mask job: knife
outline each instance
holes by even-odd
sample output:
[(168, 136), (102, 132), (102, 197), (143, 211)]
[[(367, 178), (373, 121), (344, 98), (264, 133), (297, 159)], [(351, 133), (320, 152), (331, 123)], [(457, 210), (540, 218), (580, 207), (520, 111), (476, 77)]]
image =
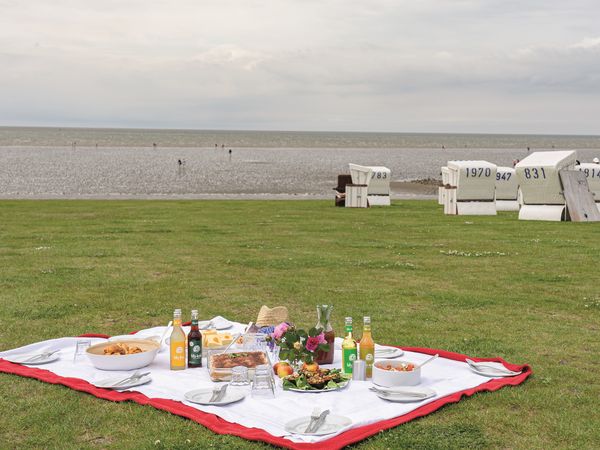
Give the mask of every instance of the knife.
[(328, 410), (323, 411), (319, 417), (315, 422), (315, 423), (311, 429), (310, 429), (309, 433), (315, 433), (322, 426), (325, 421), (326, 417), (330, 412), (330, 410), (326, 409)]
[(222, 401), (226, 393), (228, 386), (228, 384), (225, 384), (221, 389), (217, 397), (214, 401), (216, 403)]

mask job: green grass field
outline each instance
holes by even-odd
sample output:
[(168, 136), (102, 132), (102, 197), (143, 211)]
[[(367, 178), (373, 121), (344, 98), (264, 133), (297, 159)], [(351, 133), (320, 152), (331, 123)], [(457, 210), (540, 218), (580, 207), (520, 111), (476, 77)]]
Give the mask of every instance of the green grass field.
[[(440, 348), (481, 357), (501, 356), (513, 363), (531, 363), (535, 374), (521, 386), (478, 395), (357, 444), (359, 449), (534, 448), (597, 448), (600, 444), (600, 338), (600, 224), (518, 222), (515, 213), (503, 213), (496, 217), (445, 217), (434, 201), (396, 201), (392, 207), (354, 210), (333, 207), (330, 201), (1, 201), (0, 206), (0, 345), (1, 351), (43, 339), (93, 332), (115, 334), (167, 323), (175, 307), (200, 309), (202, 317), (221, 315), (243, 322), (252, 321), (261, 305), (287, 305), (296, 324), (314, 325), (316, 303), (334, 303), (334, 327), (342, 331), (344, 316), (372, 315), (375, 340), (382, 343)], [(108, 402), (67, 388), (0, 373), (0, 448), (259, 448), (267, 446), (228, 436), (219, 436), (190, 421), (138, 404)]]

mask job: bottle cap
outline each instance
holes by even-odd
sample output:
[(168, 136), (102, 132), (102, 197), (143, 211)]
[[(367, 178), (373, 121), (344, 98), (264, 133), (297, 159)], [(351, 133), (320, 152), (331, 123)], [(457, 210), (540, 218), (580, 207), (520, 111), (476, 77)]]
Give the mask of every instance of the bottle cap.
[(353, 362), (352, 375), (352, 379), (356, 381), (365, 381), (366, 379), (366, 362), (363, 360), (358, 359)]

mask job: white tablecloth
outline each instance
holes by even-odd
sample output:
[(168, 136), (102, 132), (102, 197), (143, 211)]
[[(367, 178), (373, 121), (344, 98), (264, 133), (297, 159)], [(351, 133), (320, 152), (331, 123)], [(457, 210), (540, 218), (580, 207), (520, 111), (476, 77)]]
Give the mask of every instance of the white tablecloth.
[[(367, 389), (373, 384), (369, 381), (352, 381), (347, 388), (339, 391), (314, 394), (284, 391), (279, 388), (274, 399), (253, 398), (249, 395), (242, 401), (222, 407), (198, 405), (184, 401), (184, 394), (192, 389), (211, 388), (215, 385), (210, 379), (206, 368), (175, 371), (169, 369), (169, 350), (159, 353), (153, 363), (145, 369), (151, 372), (152, 382), (132, 389), (152, 398), (162, 398), (180, 401), (189, 406), (219, 416), (228, 421), (248, 427), (260, 428), (275, 436), (280, 436), (295, 442), (317, 442), (331, 438), (333, 434), (319, 437), (291, 435), (284, 429), (286, 422), (296, 418), (310, 415), (315, 407), (331, 410), (331, 414), (342, 415), (352, 419), (352, 425), (341, 431), (403, 415), (427, 403), (456, 392), (475, 387), (490, 379), (473, 373), (465, 363), (439, 358), (423, 368), (421, 386), (433, 389), (437, 392), (437, 396), (420, 403), (394, 403), (381, 399)], [(67, 337), (45, 341), (0, 353), (0, 357), (24, 353), (34, 353), (50, 350), (60, 349), (60, 360), (35, 367), (48, 370), (60, 376), (78, 378), (91, 382), (121, 375), (126, 376), (132, 372), (107, 372), (96, 369), (83, 354), (73, 363), (76, 341), (83, 339)], [(402, 358), (419, 363), (428, 358), (425, 354), (406, 352)], [(161, 335), (165, 327), (157, 327), (137, 332), (143, 336)], [(335, 367), (341, 367), (341, 338), (336, 340)], [(241, 332), (244, 325), (235, 322), (232, 332)], [(99, 338), (91, 338), (93, 344), (104, 341)]]

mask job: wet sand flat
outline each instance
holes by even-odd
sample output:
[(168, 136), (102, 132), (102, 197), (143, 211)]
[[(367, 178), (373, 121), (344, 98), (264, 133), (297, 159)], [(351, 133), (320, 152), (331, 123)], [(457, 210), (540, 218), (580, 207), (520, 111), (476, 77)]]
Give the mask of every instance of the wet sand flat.
[[(441, 166), (451, 159), (486, 159), (501, 165), (510, 165), (515, 157), (525, 157), (525, 152), (505, 149), (416, 149), (248, 148), (234, 148), (230, 157), (227, 149), (204, 148), (92, 147), (35, 147), (12, 146), (0, 148), (0, 198), (106, 198), (252, 198), (277, 199), (332, 198), (338, 174), (348, 173), (348, 163), (386, 166), (392, 170), (392, 197), (397, 198), (434, 198), (437, 192), (436, 182), (415, 184), (412, 180), (439, 179)], [(597, 152), (583, 149), (579, 154), (588, 153), (590, 160)]]

